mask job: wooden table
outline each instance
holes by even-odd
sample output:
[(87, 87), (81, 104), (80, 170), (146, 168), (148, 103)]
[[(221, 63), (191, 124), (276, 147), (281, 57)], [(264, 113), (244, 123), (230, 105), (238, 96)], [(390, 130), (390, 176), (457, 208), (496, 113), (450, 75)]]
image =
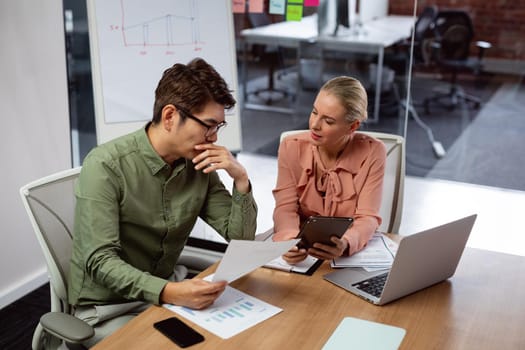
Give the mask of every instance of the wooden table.
[[(311, 276), (307, 276), (260, 268), (231, 284), (235, 288), (283, 309), (281, 313), (229, 339), (224, 340), (188, 321), (186, 321), (206, 337), (204, 342), (191, 347), (195, 350), (202, 349), (321, 349), (343, 318), (349, 316), (405, 328), (407, 332), (400, 349), (525, 349), (525, 257), (466, 248), (455, 275), (450, 279), (384, 306), (375, 306), (324, 280), (322, 276), (331, 270), (327, 261)], [(153, 322), (173, 316), (172, 311), (156, 306), (152, 306), (121, 329), (98, 344), (94, 349), (177, 349), (178, 347), (152, 327)], [(213, 266), (201, 275), (213, 272)]]

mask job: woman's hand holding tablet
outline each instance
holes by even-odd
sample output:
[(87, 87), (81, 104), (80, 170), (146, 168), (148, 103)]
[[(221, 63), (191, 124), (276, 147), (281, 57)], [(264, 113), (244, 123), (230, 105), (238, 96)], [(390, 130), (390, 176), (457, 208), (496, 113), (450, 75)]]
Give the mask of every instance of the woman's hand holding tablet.
[(332, 235), (341, 238), (343, 235), (353, 222), (353, 218), (347, 217), (312, 216), (311, 216), (304, 223), (297, 237), (302, 239), (297, 244), (299, 248), (306, 249), (313, 248), (314, 243), (320, 243), (331, 246), (337, 245), (331, 240)]

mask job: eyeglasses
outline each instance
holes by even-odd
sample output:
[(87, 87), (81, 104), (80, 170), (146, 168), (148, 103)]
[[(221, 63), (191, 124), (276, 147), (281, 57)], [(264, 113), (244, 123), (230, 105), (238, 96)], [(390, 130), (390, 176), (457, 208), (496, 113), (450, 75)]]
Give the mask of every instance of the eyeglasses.
[(227, 122), (225, 121), (219, 123), (214, 125), (209, 125), (200, 119), (195, 116), (186, 109), (178, 105), (174, 105), (179, 111), (183, 113), (186, 117), (191, 119), (195, 121), (203, 126), (207, 128), (207, 130), (205, 134), (205, 137), (209, 137), (219, 132), (219, 130), (227, 125)]

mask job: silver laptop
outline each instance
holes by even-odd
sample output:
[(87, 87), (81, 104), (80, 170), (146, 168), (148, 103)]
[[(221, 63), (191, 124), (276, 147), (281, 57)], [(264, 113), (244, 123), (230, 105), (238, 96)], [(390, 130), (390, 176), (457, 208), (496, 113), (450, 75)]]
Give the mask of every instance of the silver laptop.
[(459, 262), (477, 215), (473, 215), (430, 229), (404, 237), (401, 241), (391, 269), (387, 271), (368, 272), (361, 268), (346, 268), (324, 275), (325, 279), (377, 305), (382, 305), (447, 279), (453, 275)]

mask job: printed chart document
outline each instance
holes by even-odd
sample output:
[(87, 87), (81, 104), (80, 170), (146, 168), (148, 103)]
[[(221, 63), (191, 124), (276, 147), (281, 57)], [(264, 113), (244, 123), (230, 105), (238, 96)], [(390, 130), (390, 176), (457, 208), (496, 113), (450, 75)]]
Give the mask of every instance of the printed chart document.
[(184, 307), (167, 304), (163, 306), (213, 333), (221, 338), (226, 339), (231, 337), (273, 316), (281, 312), (283, 310), (231, 287), (228, 285), (222, 295), (217, 299), (213, 305), (203, 310), (195, 310)]
[(368, 243), (365, 249), (349, 257), (340, 257), (332, 260), (331, 266), (335, 268), (354, 267), (362, 267), (368, 270), (377, 269), (383, 269), (390, 268), (398, 248), (398, 244), (393, 241), (382, 233), (376, 232)]
[(405, 329), (393, 326), (369, 321), (351, 317), (346, 317), (341, 322), (321, 350), (332, 350), (347, 349), (351, 346), (352, 349), (369, 350), (391, 350), (398, 349), (406, 333)]
[(280, 242), (266, 241), (256, 241), (232, 240), (229, 244), (224, 255), (219, 264), (213, 277), (213, 281), (226, 281), (229, 283), (237, 279), (276, 258), (282, 255), (298, 242), (298, 239)]

